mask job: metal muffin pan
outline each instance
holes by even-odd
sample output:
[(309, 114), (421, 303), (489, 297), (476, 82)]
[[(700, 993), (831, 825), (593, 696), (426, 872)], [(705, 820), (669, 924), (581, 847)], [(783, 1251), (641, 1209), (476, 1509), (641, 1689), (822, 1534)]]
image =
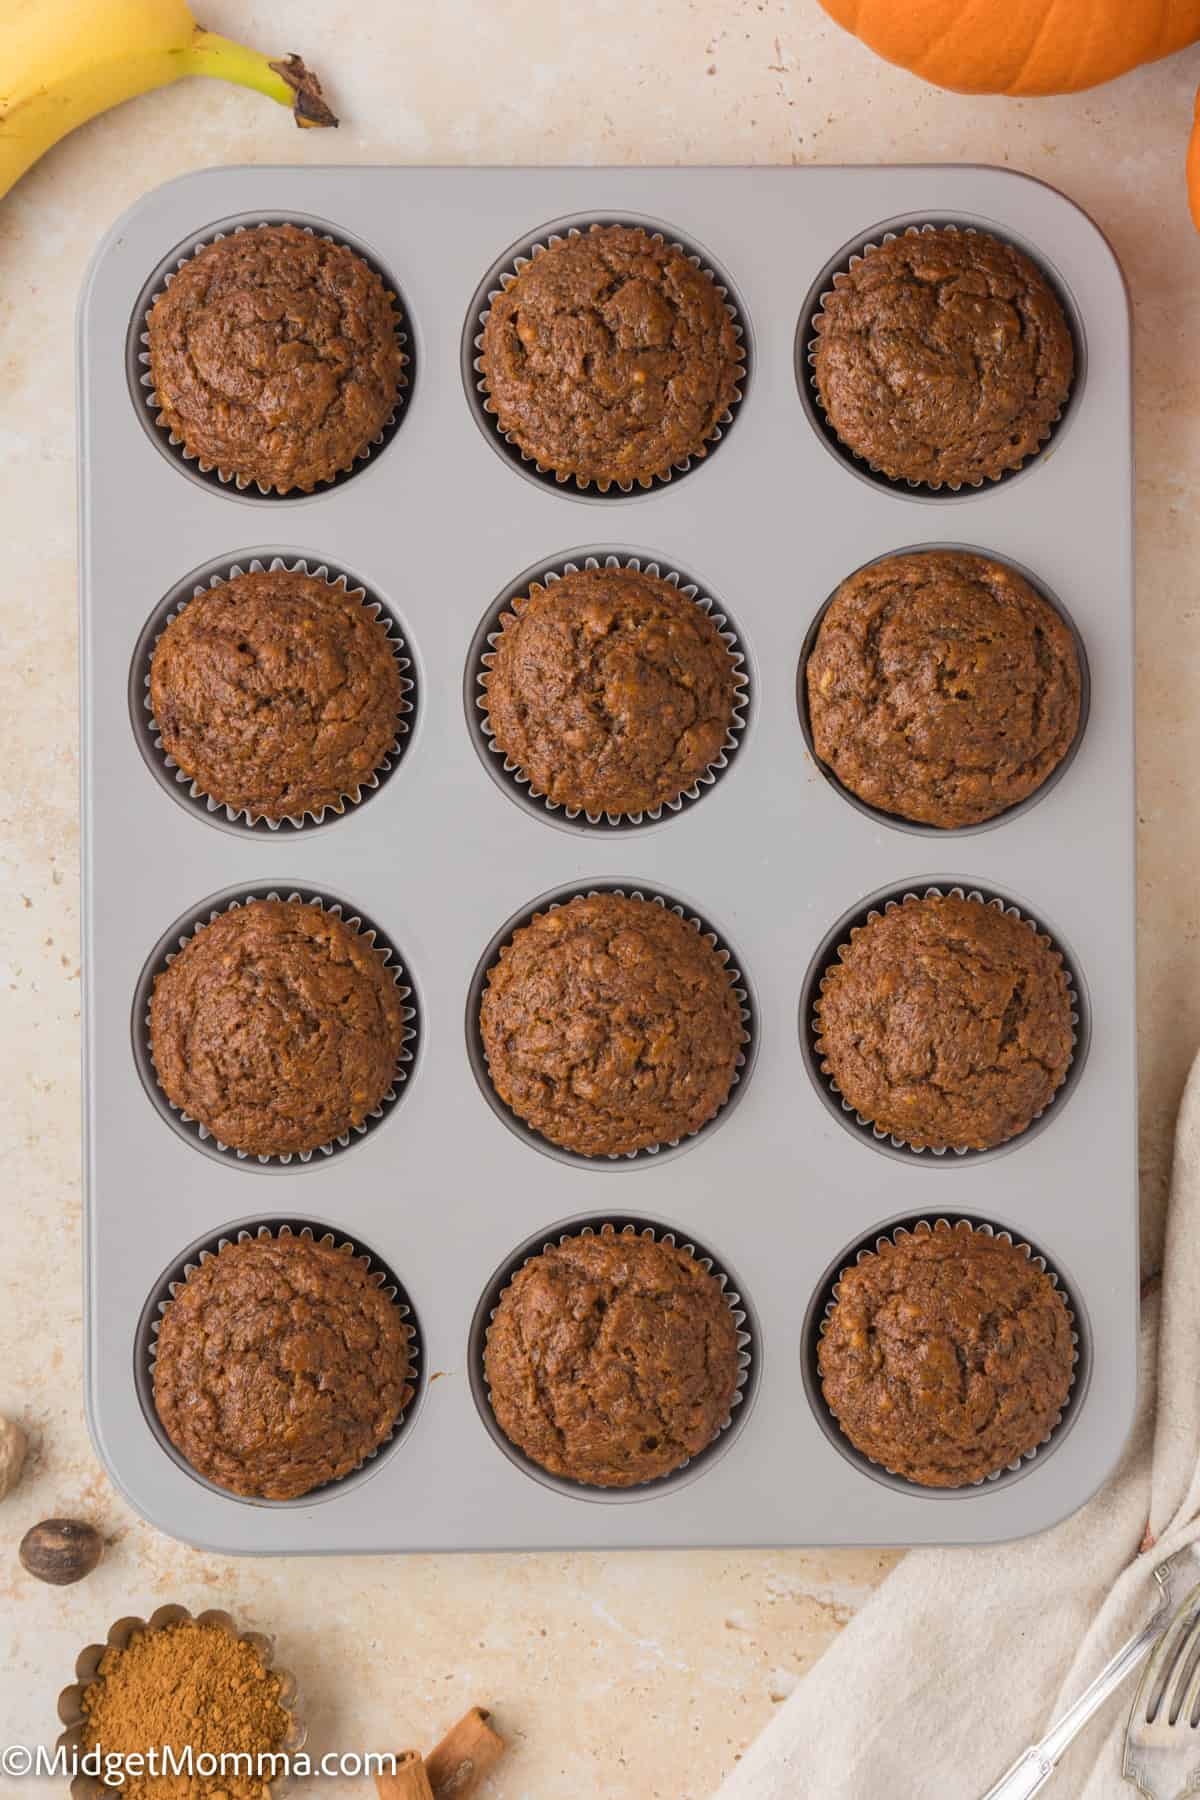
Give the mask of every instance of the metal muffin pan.
[[(83, 712), (86, 1392), (92, 1434), (113, 1479), (143, 1516), (168, 1533), (222, 1553), (998, 1541), (1048, 1526), (1081, 1504), (1114, 1466), (1133, 1414), (1137, 1315), (1130, 317), (1121, 274), (1100, 232), (1069, 200), (1029, 178), (986, 167), (770, 169), (223, 169), (183, 177), (143, 199), (102, 241), (83, 291), (79, 323)], [(843, 577), (883, 553), (952, 541), (1025, 568), (1068, 613), (1087, 652), (1089, 717), (1069, 766), (1041, 797), (984, 832), (916, 833), (854, 805), (812, 762), (796, 707), (799, 659), (816, 616)], [(331, 1230), (369, 1248), (402, 1284), (421, 1323), (423, 1398), (371, 1471), (286, 1508), (259, 1507), (206, 1486), (168, 1453), (146, 1414), (139, 1322), (190, 1247), (282, 1219)], [(282, 1165), (211, 1154), (168, 1123), (145, 1089), (133, 1032), (140, 977), (173, 920), (204, 917), (223, 896), (269, 890), (333, 896), (400, 948), (421, 1008), (421, 1043), (400, 1103), (347, 1154)], [(754, 1056), (725, 1111), (677, 1152), (600, 1162), (542, 1154), (487, 1103), (466, 1007), (480, 959), (501, 928), (546, 896), (605, 886), (670, 896), (731, 945), (754, 1006)], [(276, 556), (351, 571), (403, 630), (421, 699), (401, 758), (367, 803), (315, 827), (251, 833), (174, 800), (144, 757), (128, 695), (146, 625), (192, 570)], [(479, 622), (521, 572), (609, 554), (680, 570), (734, 620), (754, 703), (728, 766), (695, 803), (634, 829), (571, 829), (507, 794), (483, 766), (464, 701)], [(155, 440), (139, 384), (140, 308), (158, 273), (231, 222), (293, 218), (365, 250), (401, 291), (416, 379), (393, 432), (356, 471), (314, 496), (284, 502), (197, 479)], [(495, 1442), (477, 1406), (480, 1309), (531, 1243), (608, 1220), (670, 1231), (729, 1271), (754, 1328), (753, 1395), (715, 1449), (628, 1505), (592, 1505), (593, 1491), (538, 1479)], [(1003, 1155), (886, 1155), (813, 1079), (802, 1004), (811, 961), (828, 934), (883, 896), (958, 885), (1002, 898), (1049, 930), (1070, 958), (1084, 1031), (1068, 1091)], [(848, 248), (932, 219), (1005, 234), (1039, 257), (1066, 301), (1082, 357), (1066, 419), (1021, 477), (943, 498), (867, 479), (821, 437), (802, 391), (806, 308)], [(727, 278), (746, 344), (748, 378), (731, 427), (685, 473), (625, 497), (527, 477), (479, 407), (473, 365), (479, 294), (528, 245), (594, 219), (649, 223)], [(1063, 1277), (1078, 1321), (1085, 1373), (1052, 1440), (1016, 1475), (947, 1494), (885, 1479), (839, 1446), (809, 1368), (812, 1310), (844, 1255), (907, 1218), (980, 1220), (1031, 1243)]]

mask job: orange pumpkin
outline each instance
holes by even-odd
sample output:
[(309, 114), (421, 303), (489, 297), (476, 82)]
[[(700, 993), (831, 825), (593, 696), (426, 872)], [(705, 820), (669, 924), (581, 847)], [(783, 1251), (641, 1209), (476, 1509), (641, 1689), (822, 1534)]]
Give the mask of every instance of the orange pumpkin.
[(1194, 226), (1200, 232), (1200, 91), (1198, 91), (1195, 104), (1193, 124), (1187, 153), (1186, 172), (1189, 205)]
[[(1200, 38), (1200, 0), (820, 0), (828, 14), (878, 54), (936, 85), (961, 92), (1033, 95), (1077, 91), (1111, 80), (1142, 64), (1169, 55)], [(1193, 194), (1200, 177), (1198, 169), (1193, 178)]]

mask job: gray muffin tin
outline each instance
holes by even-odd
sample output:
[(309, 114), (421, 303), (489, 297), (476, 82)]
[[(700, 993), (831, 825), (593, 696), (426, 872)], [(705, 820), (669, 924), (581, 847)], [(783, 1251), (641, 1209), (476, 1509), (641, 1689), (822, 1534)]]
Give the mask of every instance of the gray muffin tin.
[[(1051, 188), (1005, 170), (965, 167), (566, 169), (228, 168), (183, 177), (143, 199), (103, 239), (83, 290), (79, 319), (83, 716), (86, 1391), (90, 1429), (111, 1477), (141, 1514), (167, 1533), (223, 1553), (996, 1541), (1046, 1527), (1082, 1503), (1112, 1469), (1131, 1421), (1135, 1385), (1136, 1216), (1130, 350), (1127, 294), (1109, 246), (1085, 215)], [(839, 581), (868, 560), (905, 547), (951, 543), (1000, 554), (1030, 571), (1076, 624), (1090, 671), (1090, 716), (1070, 768), (1033, 803), (976, 832), (940, 834), (865, 815), (812, 762), (797, 711), (797, 666), (813, 619)], [(677, 1149), (593, 1165), (550, 1153), (487, 1103), (471, 1012), (481, 958), (503, 924), (541, 899), (607, 885), (668, 896), (717, 931), (744, 979), (754, 1036), (734, 1105)], [(402, 1283), (420, 1326), (422, 1387), (392, 1443), (345, 1481), (288, 1506), (245, 1503), (199, 1481), (166, 1449), (149, 1406), (145, 1358), (154, 1301), (190, 1253), (246, 1226), (311, 1221), (368, 1250)], [(157, 942), (229, 898), (269, 890), (321, 895), (374, 922), (400, 956), (419, 1011), (419, 1047), (399, 1099), (348, 1149), (286, 1165), (239, 1161), (170, 1126), (151, 1097), (135, 996)], [(146, 766), (135, 651), (149, 620), (184, 580), (257, 554), (353, 571), (403, 632), (421, 698), (397, 768), (355, 808), (318, 826), (248, 831)], [(140, 312), (161, 268), (221, 227), (287, 218), (346, 239), (392, 277), (403, 299), (414, 379), (396, 429), (357, 472), (311, 498), (265, 498), (195, 476), (164, 444), (139, 386)], [(468, 657), (480, 626), (521, 571), (614, 552), (682, 571), (735, 625), (751, 687), (746, 728), (726, 770), (678, 813), (625, 829), (539, 812), (486, 769)], [(472, 363), (482, 283), (517, 248), (591, 219), (643, 222), (682, 242), (729, 283), (748, 351), (744, 398), (710, 455), (653, 492), (589, 497), (528, 473), (479, 409)], [(1076, 974), (1081, 1036), (1070, 1079), (1035, 1130), (997, 1153), (921, 1157), (873, 1138), (819, 1085), (802, 1008), (816, 955), (840, 921), (875, 900), (935, 884), (998, 894), (1052, 933)], [(1035, 254), (1059, 287), (1077, 332), (1080, 373), (1048, 449), (1016, 475), (977, 491), (932, 495), (875, 479), (838, 449), (813, 413), (805, 357), (808, 317), (832, 269), (864, 242), (927, 220), (997, 231)], [(479, 1338), (505, 1269), (576, 1221), (652, 1224), (713, 1257), (746, 1314), (752, 1363), (733, 1426), (677, 1477), (616, 1495), (542, 1480), (498, 1445), (480, 1413)], [(922, 1492), (861, 1461), (824, 1417), (811, 1363), (815, 1323), (836, 1269), (899, 1220), (982, 1220), (1032, 1243), (1058, 1274), (1077, 1318), (1078, 1377), (1062, 1423), (1032, 1461), (974, 1489)]]

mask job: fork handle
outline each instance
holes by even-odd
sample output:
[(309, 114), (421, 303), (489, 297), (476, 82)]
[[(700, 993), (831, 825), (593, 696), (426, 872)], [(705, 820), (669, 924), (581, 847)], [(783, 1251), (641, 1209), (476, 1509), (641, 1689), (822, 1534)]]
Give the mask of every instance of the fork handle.
[(1162, 1635), (1163, 1621), (1157, 1617), (1122, 1646), (1089, 1686), (1067, 1710), (1040, 1742), (1026, 1749), (999, 1781), (987, 1791), (981, 1800), (1030, 1800), (1051, 1777), (1064, 1750), (1083, 1728), (1099, 1707), (1144, 1658), (1153, 1644)]

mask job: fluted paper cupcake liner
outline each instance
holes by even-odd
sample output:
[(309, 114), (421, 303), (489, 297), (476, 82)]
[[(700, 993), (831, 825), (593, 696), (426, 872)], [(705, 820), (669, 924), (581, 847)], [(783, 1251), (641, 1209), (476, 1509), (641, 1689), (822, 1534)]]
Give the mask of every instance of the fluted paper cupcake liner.
[[(375, 792), (398, 763), (411, 730), (418, 699), (414, 668), (401, 628), (362, 584), (340, 568), (276, 555), (265, 561), (259, 557), (223, 562), (192, 584), (190, 595), (170, 597), (156, 611), (138, 644), (135, 678), (139, 692), (137, 725), (139, 749), (170, 794), (204, 815), (223, 815), (225, 821), (247, 830), (276, 832), (283, 824), (297, 830), (335, 821)], [(378, 764), (358, 785), (343, 792), (336, 803), (273, 819), (232, 805), (208, 794), (197, 779), (190, 777), (164, 747), (161, 728), (153, 713), (150, 690), (152, 658), (164, 633), (195, 598), (246, 573), (274, 572), (282, 570), (318, 579), (360, 603), (385, 632), (400, 672), (401, 701), (396, 740)]]
[[(1055, 1420), (1039, 1442), (999, 1469), (968, 1483), (946, 1488), (931, 1488), (867, 1455), (849, 1438), (822, 1391), (819, 1367), (816, 1373), (816, 1392), (829, 1417), (837, 1428), (839, 1447), (898, 1480), (916, 1494), (961, 1494), (990, 1489), (998, 1482), (1021, 1472), (1053, 1442), (1072, 1406), (1080, 1360), (1080, 1337), (1068, 1290), (1043, 1253), (1007, 1229), (977, 1220), (937, 1215), (932, 1218), (922, 1218), (909, 1225), (899, 1225), (859, 1247), (853, 1261), (857, 1265), (889, 1243), (894, 1249), (898, 1242), (910, 1236), (940, 1230), (979, 1233), (1016, 1246), (1038, 1268), (1046, 1274), (1064, 1302), (1071, 1328), (1072, 1368), (1067, 1396)], [(840, 1294), (840, 1284), (852, 1265), (848, 1263), (841, 1268), (828, 1293), (817, 1328), (817, 1339), (823, 1337)]]
[[(642, 1500), (678, 1487), (684, 1477), (694, 1479), (731, 1445), (747, 1414), (756, 1376), (757, 1345), (754, 1318), (737, 1285), (715, 1255), (674, 1229), (639, 1218), (619, 1215), (569, 1224), (520, 1247), (493, 1278), (477, 1307), (472, 1329), (472, 1385), (483, 1424), (512, 1463), (543, 1484), (576, 1498), (605, 1501)], [(626, 1487), (605, 1486), (555, 1474), (541, 1466), (506, 1436), (496, 1417), (485, 1366), (486, 1341), (500, 1303), (518, 1273), (545, 1252), (574, 1238), (608, 1235), (646, 1238), (680, 1249), (717, 1280), (737, 1327), (738, 1365), (737, 1385), (729, 1410), (708, 1444), (669, 1472)]]
[(175, 256), (173, 264), (153, 286), (139, 313), (136, 363), (144, 371), (135, 376), (153, 436), (172, 460), (248, 498), (260, 497), (267, 500), (292, 500), (308, 497), (309, 490), (256, 481), (205, 459), (189, 449), (168, 425), (150, 373), (149, 316), (177, 273), (201, 251), (226, 238), (251, 230), (286, 224), (346, 249), (366, 264), (384, 285), (395, 317), (395, 331), (402, 362), (397, 394), (392, 411), (377, 434), (331, 477), (319, 479), (311, 493), (323, 492), (349, 478), (390, 440), (399, 425), (412, 383), (413, 356), (400, 295), (395, 283), (362, 246), (343, 234), (318, 228), (300, 216), (276, 215), (250, 223), (238, 222), (225, 229), (216, 228), (188, 242), (188, 247)]
[[(241, 895), (211, 909), (206, 917), (187, 915), (166, 936), (175, 948), (154, 953), (143, 970), (135, 1003), (135, 1045), (140, 1072), (149, 1096), (166, 1119), (190, 1141), (226, 1157), (239, 1166), (286, 1167), (295, 1161), (308, 1166), (316, 1155), (326, 1159), (352, 1147), (389, 1114), (403, 1090), (416, 1053), (421, 1023), (412, 987), (406, 983), (404, 966), (397, 951), (375, 926), (337, 900), (281, 885), (245, 889)], [(311, 1150), (265, 1155), (241, 1150), (222, 1141), (209, 1128), (166, 1096), (154, 1062), (150, 1028), (150, 1007), (155, 979), (215, 918), (244, 904), (250, 906), (263, 899), (301, 902), (335, 915), (366, 940), (394, 980), (402, 1001), (403, 1031), (401, 1050), (391, 1085), (363, 1122)]]
[[(849, 929), (847, 938), (822, 955), (823, 969), (816, 981), (806, 981), (805, 1045), (816, 1080), (834, 1098), (846, 1123), (880, 1145), (886, 1145), (910, 1157), (941, 1160), (953, 1167), (953, 1158), (974, 1159), (1000, 1154), (1020, 1144), (1070, 1088), (1079, 1065), (1081, 1001), (1072, 963), (1057, 941), (1007, 898), (992, 891), (958, 885), (943, 887), (930, 884), (919, 891), (901, 890), (868, 909)], [(1064, 1078), (1023, 1132), (985, 1149), (967, 1145), (915, 1146), (897, 1134), (886, 1131), (858, 1111), (842, 1094), (817, 1046), (821, 1033), (816, 1001), (823, 992), (829, 971), (841, 961), (841, 954), (856, 934), (888, 911), (923, 899), (949, 896), (979, 902), (1020, 920), (1057, 956), (1066, 981), (1071, 1008), (1072, 1052)]]
[[(406, 1425), (413, 1419), (423, 1390), (424, 1352), (418, 1321), (407, 1293), (396, 1274), (374, 1253), (330, 1227), (297, 1219), (275, 1218), (222, 1232), (191, 1249), (160, 1278), (143, 1308), (137, 1336), (137, 1383), (142, 1409), (151, 1430), (170, 1458), (197, 1483), (230, 1500), (257, 1508), (286, 1509), (307, 1506), (330, 1499), (344, 1491), (358, 1476), (373, 1472), (378, 1458), (396, 1446)], [(345, 1474), (294, 1499), (276, 1500), (233, 1493), (192, 1466), (183, 1452), (173, 1444), (158, 1415), (153, 1392), (161, 1321), (177, 1292), (208, 1261), (229, 1245), (254, 1240), (294, 1238), (333, 1246), (366, 1269), (374, 1286), (396, 1305), (405, 1324), (410, 1362), (408, 1384), (412, 1391), (386, 1437)]]
[[(470, 369), (475, 373), (471, 394), (487, 433), (524, 471), (560, 488), (572, 483), (577, 492), (617, 499), (668, 484), (676, 476), (683, 475), (715, 449), (731, 425), (743, 398), (748, 366), (745, 329), (729, 280), (717, 271), (710, 261), (668, 229), (650, 227), (645, 221), (610, 218), (589, 218), (562, 231), (548, 231), (530, 241), (491, 279), (485, 282), (473, 303), (469, 327), (477, 320), (478, 330), (472, 332)], [(494, 302), (536, 257), (563, 241), (584, 236), (593, 224), (644, 230), (653, 240), (679, 252), (712, 280), (723, 303), (739, 343), (740, 360), (732, 404), (717, 418), (702, 446), (660, 471), (625, 482), (599, 481), (552, 469), (522, 448), (515, 435), (503, 430), (490, 397), (482, 366), (483, 334)]]
[[(480, 958), (468, 998), (468, 1043), (477, 1084), (493, 1110), (514, 1134), (537, 1149), (560, 1160), (590, 1169), (631, 1169), (686, 1148), (722, 1123), (739, 1094), (752, 1065), (756, 1049), (756, 1014), (748, 983), (733, 962), (733, 953), (717, 931), (685, 905), (661, 893), (619, 883), (594, 883), (578, 888), (567, 889), (538, 902), (509, 921)], [(601, 894), (650, 902), (670, 911), (693, 927), (716, 954), (728, 977), (742, 1017), (742, 1041), (729, 1091), (711, 1118), (688, 1133), (640, 1149), (591, 1155), (557, 1144), (530, 1125), (501, 1098), (491, 1078), (480, 1025), (480, 1011), (489, 971), (502, 957), (518, 931), (576, 899), (596, 897)]]
[(857, 247), (831, 276), (829, 285), (823, 288), (806, 322), (810, 334), (804, 345), (804, 364), (813, 414), (836, 444), (842, 455), (869, 470), (872, 475), (898, 489), (946, 497), (990, 489), (1020, 473), (1044, 453), (1048, 440), (1055, 434), (1076, 391), (1081, 375), (1080, 345), (1071, 312), (1054, 278), (1035, 255), (1023, 250), (1033, 261), (1060, 303), (1075, 349), (1075, 365), (1067, 398), (1050, 423), (1041, 429), (1037, 446), (1021, 462), (995, 476), (988, 476), (971, 483), (928, 482), (892, 475), (858, 451), (839, 434), (823, 406), (815, 374), (816, 356), (820, 341), (816, 321), (824, 315), (824, 302), (854, 266), (880, 247), (901, 237), (941, 231), (951, 231), (996, 238), (998, 242), (1008, 242), (1004, 234), (950, 221), (908, 224), (901, 232), (887, 231)]
[[(214, 1608), (196, 1615), (180, 1604), (171, 1604), (158, 1608), (147, 1621), (133, 1615), (117, 1619), (109, 1628), (104, 1643), (92, 1643), (79, 1653), (75, 1666), (75, 1682), (62, 1690), (58, 1699), (58, 1717), (65, 1728), (57, 1740), (56, 1747), (83, 1755), (86, 1721), (82, 1703), (87, 1688), (97, 1679), (100, 1661), (108, 1649), (125, 1650), (136, 1631), (154, 1633), (187, 1621), (217, 1628), (252, 1647), (266, 1670), (280, 1681), (279, 1703), (288, 1717), (288, 1726), (278, 1753), (297, 1759), (307, 1740), (307, 1726), (303, 1719), (298, 1685), (292, 1673), (276, 1663), (274, 1638), (258, 1632), (240, 1629), (228, 1612)], [(81, 1773), (70, 1782), (71, 1800), (107, 1800), (123, 1790)], [(294, 1787), (290, 1777), (280, 1776), (263, 1787), (264, 1800), (282, 1800)], [(118, 1751), (119, 1746), (103, 1746), (106, 1752)]]
[[(472, 684), (480, 690), (472, 702), (478, 715), (479, 747), (483, 749), (490, 772), (502, 774), (504, 787), (523, 803), (539, 803), (530, 810), (548, 812), (584, 831), (655, 823), (697, 801), (727, 768), (744, 729), (751, 695), (744, 654), (728, 618), (693, 580), (659, 562), (610, 553), (602, 559), (594, 554), (549, 565), (491, 610), (471, 649)], [(519, 618), (519, 600), (569, 575), (602, 567), (612, 569), (625, 568), (666, 580), (714, 622), (734, 664), (735, 695), (731, 722), (718, 755), (682, 794), (645, 811), (592, 813), (554, 801), (534, 785), (530, 776), (497, 745), (488, 711), (487, 685), (497, 643), (504, 628)]]

